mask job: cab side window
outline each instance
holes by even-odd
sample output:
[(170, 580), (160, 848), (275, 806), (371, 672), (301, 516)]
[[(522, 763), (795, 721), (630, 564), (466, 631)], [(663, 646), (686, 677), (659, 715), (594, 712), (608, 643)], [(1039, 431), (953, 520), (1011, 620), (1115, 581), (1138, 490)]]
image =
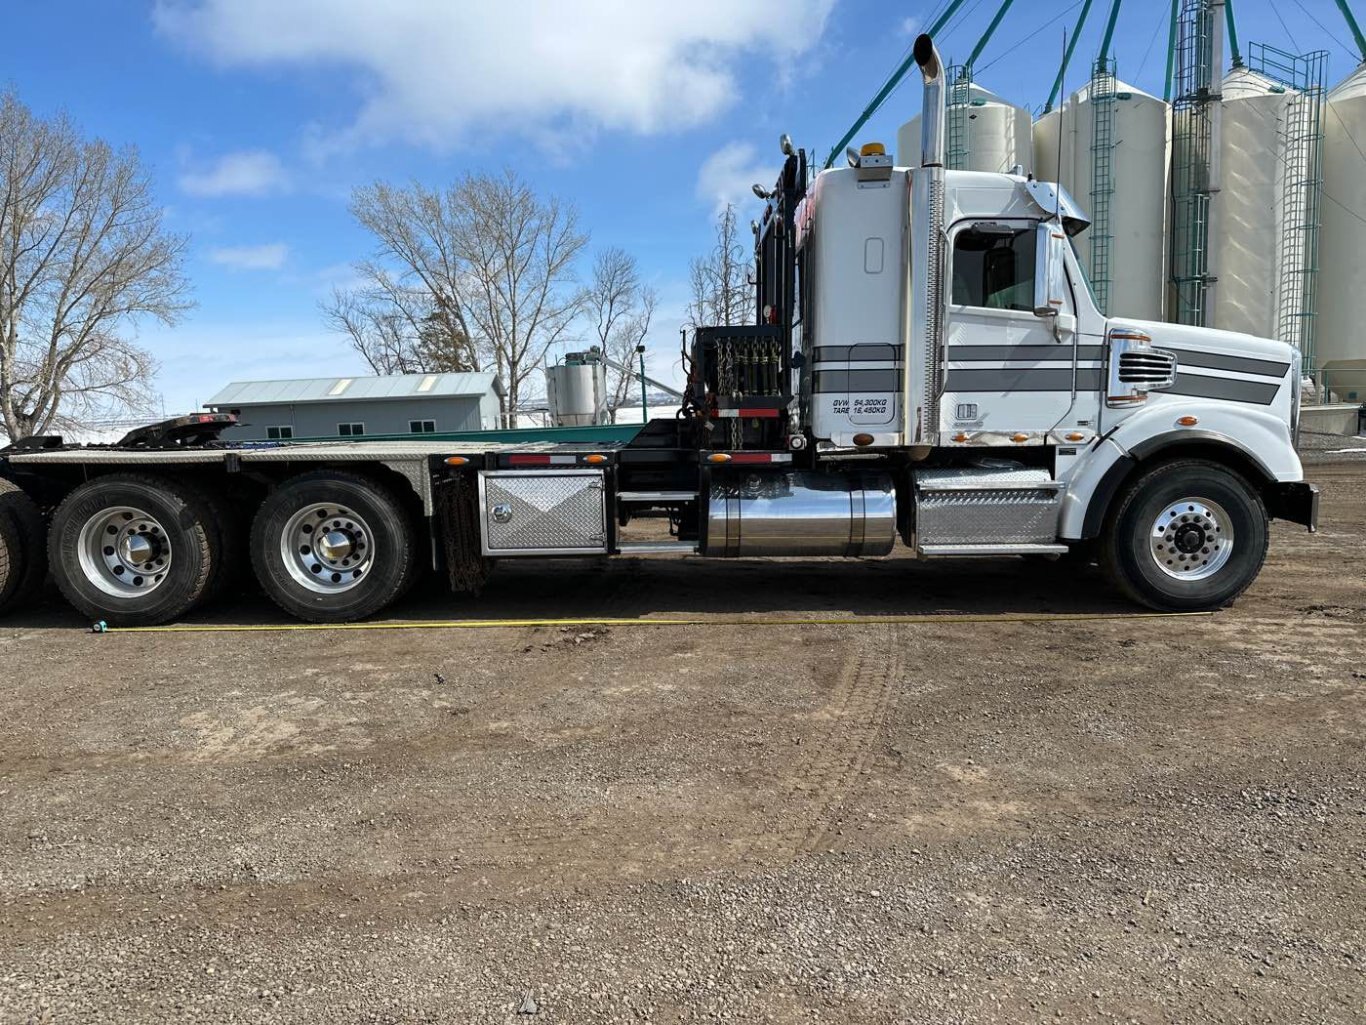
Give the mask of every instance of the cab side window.
[(1034, 311), (1035, 231), (1031, 228), (1016, 230), (1002, 225), (991, 224), (971, 227), (958, 233), (954, 241), (952, 281), (952, 302), (956, 305), (1026, 311)]

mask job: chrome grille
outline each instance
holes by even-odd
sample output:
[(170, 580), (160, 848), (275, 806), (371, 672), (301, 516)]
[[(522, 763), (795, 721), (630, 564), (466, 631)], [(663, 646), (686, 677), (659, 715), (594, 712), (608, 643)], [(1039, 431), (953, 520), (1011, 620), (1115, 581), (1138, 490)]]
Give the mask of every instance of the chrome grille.
[(1120, 382), (1127, 384), (1140, 384), (1152, 388), (1170, 387), (1175, 381), (1177, 362), (1176, 356), (1172, 353), (1154, 349), (1138, 349), (1122, 353), (1119, 358), (1118, 375)]

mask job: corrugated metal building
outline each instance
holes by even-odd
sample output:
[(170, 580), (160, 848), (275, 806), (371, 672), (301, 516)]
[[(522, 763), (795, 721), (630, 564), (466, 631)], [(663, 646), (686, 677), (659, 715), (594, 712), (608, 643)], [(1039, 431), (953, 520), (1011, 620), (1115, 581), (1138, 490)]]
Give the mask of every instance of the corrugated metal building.
[(207, 409), (238, 414), (242, 424), (224, 435), (235, 441), (444, 433), (495, 429), (499, 426), (500, 400), (504, 393), (502, 383), (493, 373), (449, 373), (443, 374), (240, 382), (229, 384), (205, 403)]

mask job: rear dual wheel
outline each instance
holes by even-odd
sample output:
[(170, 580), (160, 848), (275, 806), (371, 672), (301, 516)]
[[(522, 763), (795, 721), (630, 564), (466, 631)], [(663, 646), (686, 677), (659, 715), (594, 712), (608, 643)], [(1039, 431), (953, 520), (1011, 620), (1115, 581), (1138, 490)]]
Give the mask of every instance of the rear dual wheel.
[(223, 544), (220, 525), (209, 502), (191, 485), (153, 476), (116, 474), (92, 480), (74, 489), (54, 512), (48, 541), (49, 559), (55, 581), (68, 602), (85, 616), (117, 626), (148, 626), (168, 622), (191, 610), (208, 596), (222, 573)]
[(0, 613), (24, 606), (36, 598), (46, 577), (47, 563), (44, 537), (46, 529), (42, 515), (33, 501), (20, 488), (8, 481), (0, 480)]
[(290, 479), (266, 499), (254, 519), (250, 543), (253, 564), (258, 580), (269, 597), (287, 613), (311, 622), (332, 623), (358, 620), (381, 611), (402, 595), (415, 580), (419, 567), (411, 518), (389, 490), (367, 477), (336, 471), (318, 471)]

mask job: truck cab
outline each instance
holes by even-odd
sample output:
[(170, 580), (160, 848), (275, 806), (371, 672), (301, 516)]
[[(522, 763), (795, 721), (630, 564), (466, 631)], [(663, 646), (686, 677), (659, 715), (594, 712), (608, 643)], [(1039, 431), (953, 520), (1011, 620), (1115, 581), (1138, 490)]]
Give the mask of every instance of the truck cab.
[(759, 228), (758, 276), (763, 312), (783, 309), (762, 300), (767, 284), (782, 277), (765, 265), (783, 252), (764, 238), (781, 234), (787, 210), (794, 270), (789, 318), (799, 380), (796, 425), (819, 463), (872, 459), (897, 468), (900, 535), (922, 557), (1022, 554), (1099, 554), (1123, 589), (1142, 602), (1164, 608), (1209, 608), (1232, 600), (1255, 576), (1265, 554), (1268, 518), (1281, 517), (1314, 527), (1318, 492), (1304, 481), (1294, 437), (1299, 411), (1300, 352), (1284, 342), (1235, 333), (1103, 315), (1071, 241), (1089, 227), (1085, 212), (1061, 186), (1023, 175), (946, 170), (943, 165), (944, 74), (932, 42), (923, 36), (915, 46), (925, 82), (921, 165), (897, 168), (878, 143), (849, 152), (848, 167), (826, 169), (794, 191), (780, 177)]

